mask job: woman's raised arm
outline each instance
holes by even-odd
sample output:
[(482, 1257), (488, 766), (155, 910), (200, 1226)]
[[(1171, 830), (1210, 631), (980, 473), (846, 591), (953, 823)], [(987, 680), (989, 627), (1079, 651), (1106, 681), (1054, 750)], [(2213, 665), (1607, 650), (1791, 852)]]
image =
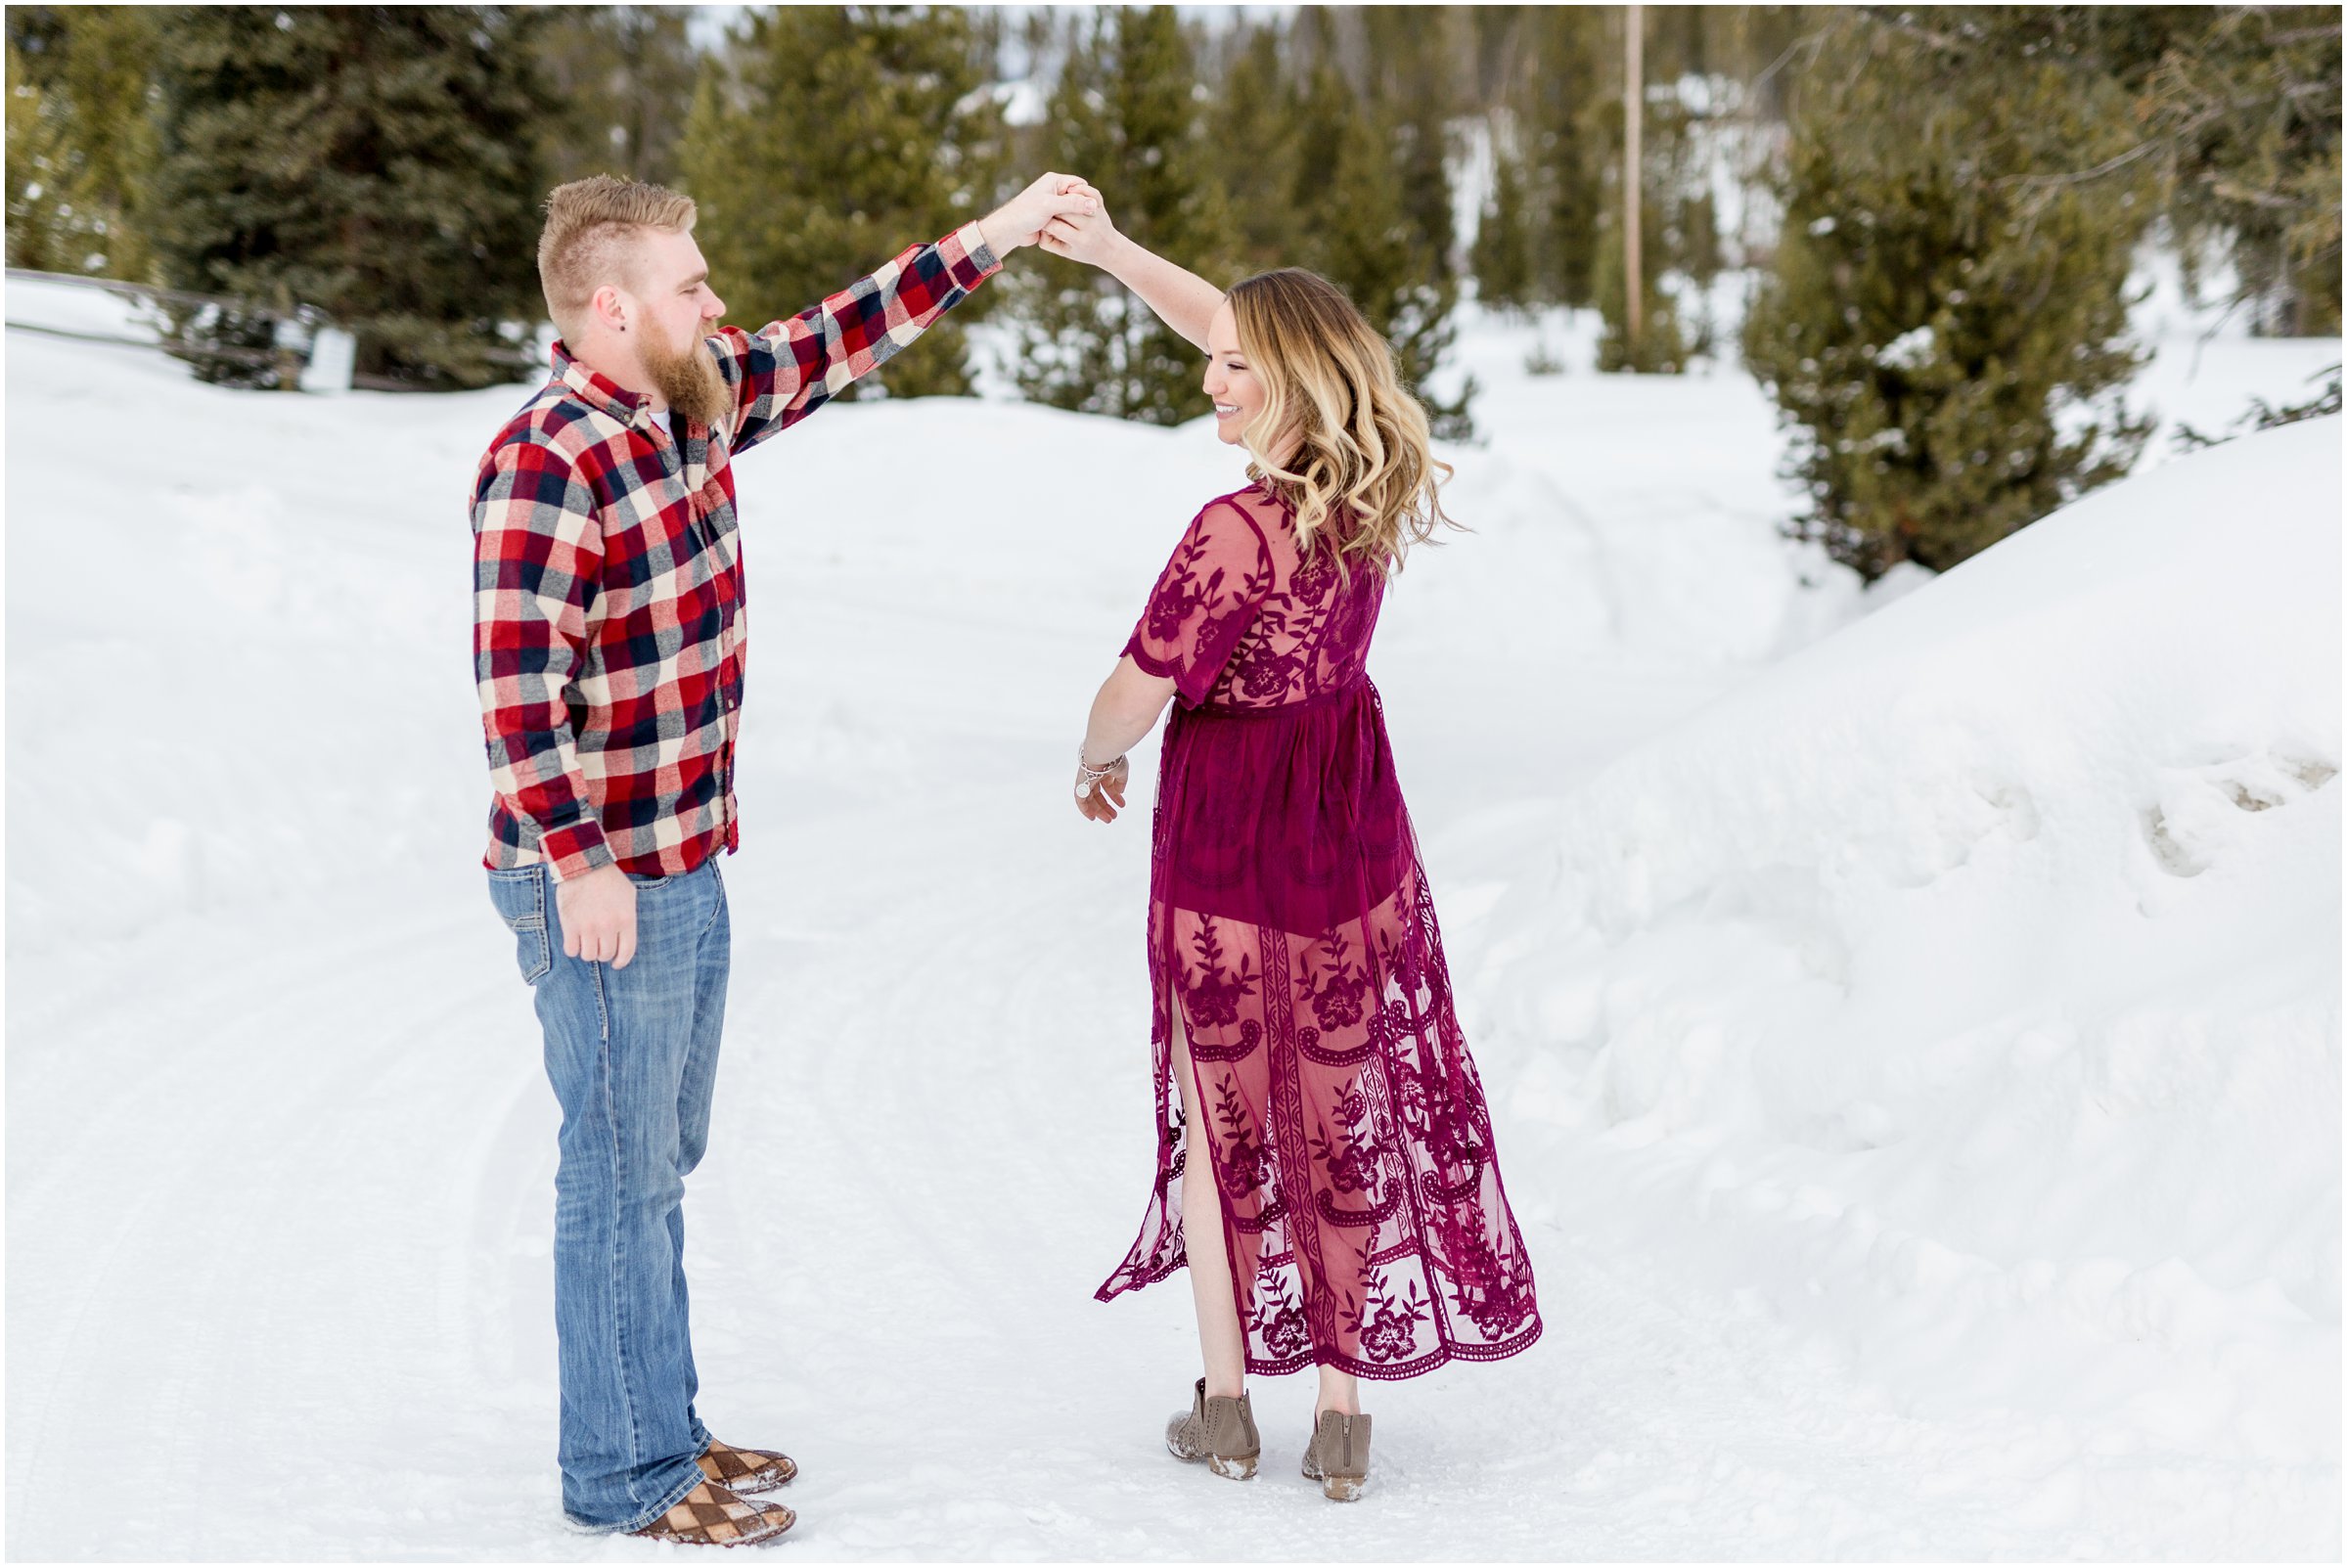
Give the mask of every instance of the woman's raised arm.
[(1138, 294), (1172, 330), (1201, 350), (1206, 350), (1208, 327), (1223, 298), (1223, 291), (1195, 274), (1142, 246), (1116, 230), (1098, 192), (1085, 185), (1080, 193), (1092, 195), (1097, 210), (1091, 215), (1054, 217), (1039, 234), (1038, 243), (1047, 251), (1103, 268)]

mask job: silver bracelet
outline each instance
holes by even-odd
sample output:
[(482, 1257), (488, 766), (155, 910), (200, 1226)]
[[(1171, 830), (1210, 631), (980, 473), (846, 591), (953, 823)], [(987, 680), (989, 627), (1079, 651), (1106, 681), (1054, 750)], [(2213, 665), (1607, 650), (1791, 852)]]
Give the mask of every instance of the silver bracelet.
[(1125, 761), (1125, 756), (1121, 754), (1103, 767), (1095, 769), (1085, 761), (1083, 745), (1080, 741), (1078, 755), (1079, 770), (1083, 777), (1074, 788), (1075, 798), (1082, 799), (1088, 797), (1100, 781)]

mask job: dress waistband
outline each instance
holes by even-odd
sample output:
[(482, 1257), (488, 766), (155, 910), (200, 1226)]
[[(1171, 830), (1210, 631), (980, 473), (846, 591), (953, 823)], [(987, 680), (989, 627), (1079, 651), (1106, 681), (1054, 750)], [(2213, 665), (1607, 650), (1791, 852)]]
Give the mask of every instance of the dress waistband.
[(1260, 707), (1241, 707), (1203, 703), (1191, 711), (1197, 716), (1220, 719), (1254, 720), (1272, 719), (1332, 706), (1367, 694), (1374, 701), (1377, 697), (1376, 687), (1364, 676), (1357, 681), (1341, 687), (1333, 688), (1295, 701)]

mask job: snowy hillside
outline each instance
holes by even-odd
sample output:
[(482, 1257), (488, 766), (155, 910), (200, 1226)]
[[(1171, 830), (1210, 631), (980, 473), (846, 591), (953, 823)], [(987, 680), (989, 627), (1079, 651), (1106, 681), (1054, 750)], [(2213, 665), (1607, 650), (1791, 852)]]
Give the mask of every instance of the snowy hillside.
[[(2327, 1464), (2339, 1426), (2339, 425), (2332, 419), (2242, 440), (2095, 495), (1782, 664), (1599, 772), (1544, 827), (1545, 863), (1491, 886), (1480, 933), (1484, 1039), (1509, 1041), (1517, 1115), (1557, 1128), (1574, 1177), (1549, 1187), (1553, 1216), (1595, 1245), (1638, 1246), (1805, 1329), (1880, 1379), (1906, 1412), (2013, 1411), (2100, 1432), (2099, 1456), (2168, 1444)], [(1600, 1170), (1633, 1166), (1647, 1201), (1634, 1215), (1594, 1199)], [(1520, 868), (1528, 824), (1515, 821), (1492, 859)]]
[[(996, 401), (829, 408), (741, 465), (753, 632), (741, 772), (745, 850), (726, 862), (736, 964), (711, 1149), (687, 1205), (703, 1411), (721, 1435), (795, 1454), (793, 1552), (835, 1558), (2321, 1556), (2338, 1553), (2338, 422), (2301, 426), (2163, 465), (1893, 599), (1778, 538), (1780, 443), (1766, 399), (1738, 377), (1527, 376), (1536, 327), (1470, 319), (1461, 348), (1487, 391), (1448, 503), (1475, 530), (1412, 560), (1373, 655), (1549, 1327), (1527, 1356), (1377, 1389), (1379, 1491), (1336, 1511), (1295, 1475), (1311, 1392), (1298, 1378), (1258, 1385), (1267, 1473), (1234, 1488), (1167, 1460), (1157, 1436), (1196, 1369), (1186, 1290), (1092, 1302), (1142, 1210), (1151, 1158), (1142, 950), (1147, 817), (1100, 829), (1070, 809), (1065, 767), (1086, 708), (1181, 525), (1240, 470), (1202, 425), (1151, 430)], [(8, 1544), (12, 1557), (655, 1558), (659, 1547), (562, 1533), (553, 1465), (552, 1106), (528, 1000), (476, 872), (488, 795), (468, 654), (467, 486), (482, 442), (525, 393), (293, 398), (204, 388), (154, 352), (8, 332)], [(2249, 390), (2283, 400), (2335, 343), (2221, 364), (2223, 425)], [(91, 1456), (136, 1452), (126, 1504), (92, 1523)]]

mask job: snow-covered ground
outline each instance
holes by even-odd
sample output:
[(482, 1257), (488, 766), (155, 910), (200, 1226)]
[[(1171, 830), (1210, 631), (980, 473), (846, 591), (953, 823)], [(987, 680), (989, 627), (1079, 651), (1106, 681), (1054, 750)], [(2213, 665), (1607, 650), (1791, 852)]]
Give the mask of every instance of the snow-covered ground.
[[(1945, 576), (1879, 596), (1771, 531), (1786, 506), (1770, 405), (1737, 374), (1636, 380), (1589, 374), (1586, 328), (1468, 320), (1461, 353), (1487, 388), (1449, 500), (1475, 531), (1412, 561), (1374, 655), (1549, 1327), (1525, 1357), (1377, 1388), (1379, 1490), (1340, 1510), (1294, 1475), (1311, 1396), (1304, 1379), (1259, 1385), (1268, 1473), (1235, 1488), (1164, 1457), (1158, 1432), (1195, 1373), (1186, 1289), (1090, 1300), (1138, 1222), (1151, 1162), (1142, 951), (1146, 816), (1102, 830), (1068, 806), (1065, 754), (1180, 525), (1239, 469), (1202, 426), (1157, 431), (995, 401), (841, 405), (744, 461), (740, 475), (756, 625), (741, 775), (746, 848), (728, 862), (737, 962), (712, 1147), (687, 1206), (704, 1411), (721, 1434), (798, 1456), (790, 1550), (820, 1558), (2326, 1557), (2339, 1554), (2339, 422), (2303, 426), (2157, 466)], [(467, 485), (481, 444), (523, 393), (302, 398), (208, 389), (152, 351), (8, 334), (8, 1545), (12, 1557), (654, 1558), (673, 1551), (559, 1528), (549, 1244), (555, 1122), (529, 1004), (476, 872), (487, 794), (468, 655)], [(2209, 428), (2337, 358), (2338, 344), (2216, 343), (2174, 381)], [(1524, 373), (1540, 329), (1569, 369)]]

